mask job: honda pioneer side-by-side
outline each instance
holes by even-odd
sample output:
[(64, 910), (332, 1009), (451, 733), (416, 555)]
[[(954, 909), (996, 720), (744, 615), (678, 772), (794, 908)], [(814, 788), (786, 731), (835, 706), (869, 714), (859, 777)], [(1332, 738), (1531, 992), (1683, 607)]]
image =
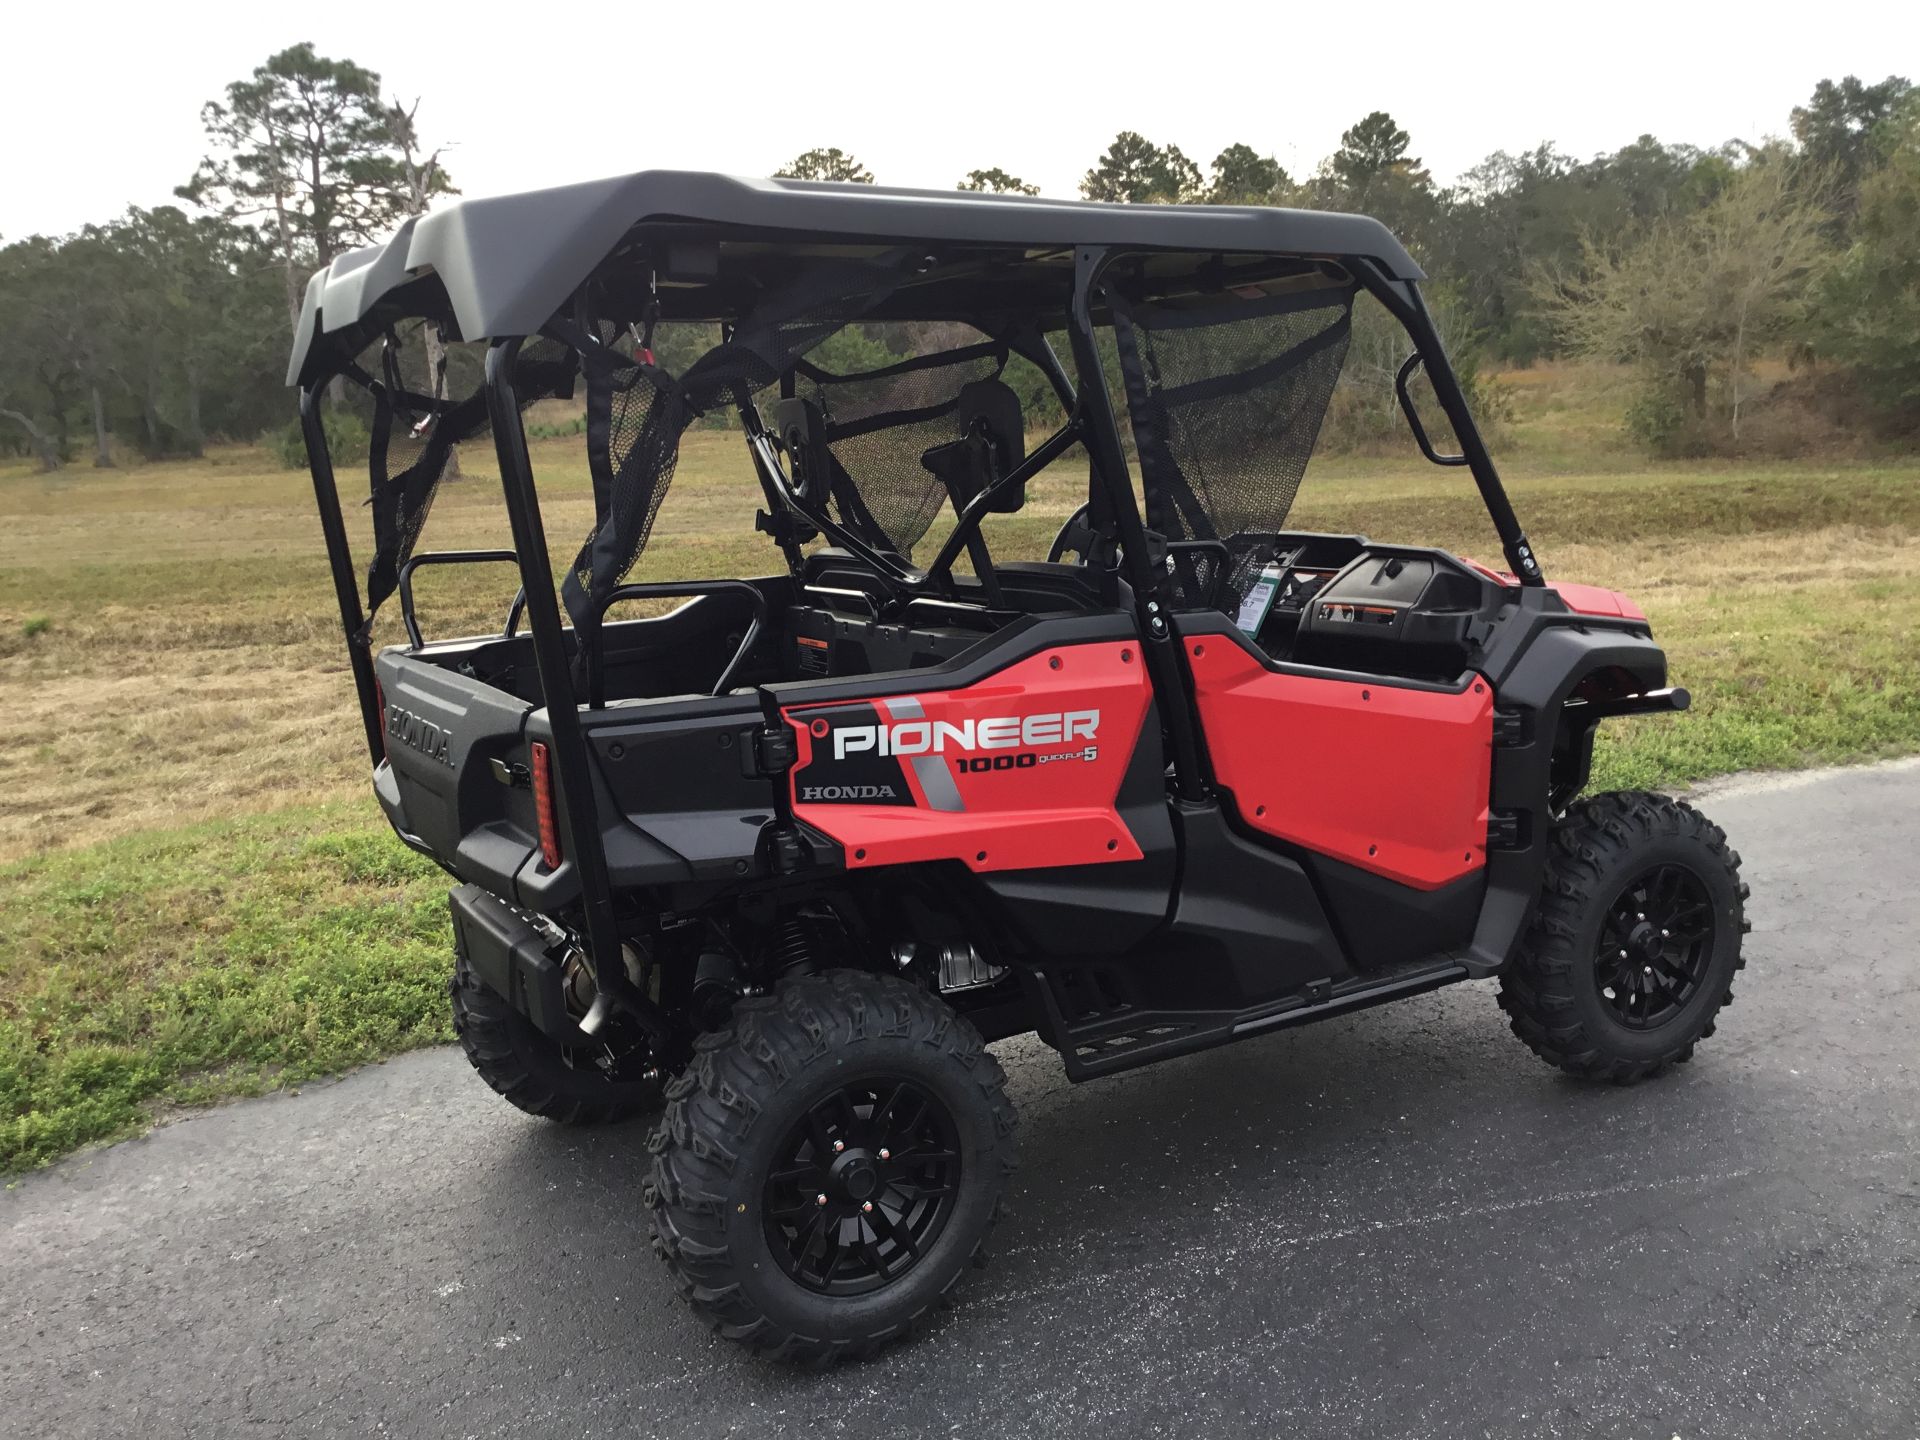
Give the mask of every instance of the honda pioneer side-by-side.
[[(1016, 1118), (988, 1042), (1033, 1031), (1077, 1082), (1478, 977), (1494, 977), (1513, 1030), (1542, 1058), (1579, 1076), (1629, 1083), (1687, 1058), (1713, 1027), (1741, 961), (1745, 889), (1722, 832), (1686, 804), (1652, 793), (1583, 794), (1601, 720), (1686, 708), (1641, 610), (1611, 590), (1548, 582), (1506, 497), (1421, 296), (1421, 271), (1385, 227), (1365, 217), (1258, 208), (1126, 206), (658, 172), (449, 206), (335, 262), (309, 284), (291, 366), (378, 798), (399, 837), (452, 876), (454, 1029), (480, 1076), (520, 1109), (571, 1124), (663, 1111), (645, 1193), (660, 1254), (695, 1311), (729, 1338), (794, 1359), (861, 1355), (906, 1332), (979, 1260), (1014, 1167)], [(1381, 306), (1410, 342), (1398, 394), (1417, 447), (1474, 479), (1504, 568), (1414, 544), (1286, 528), (1350, 341), (1355, 303)], [(771, 574), (628, 583), (695, 422), (742, 431)], [(421, 529), (454, 445), (489, 439), (498, 457), (513, 550), (425, 551)], [(552, 562), (523, 415), (556, 398), (580, 407), (595, 521)], [(493, 634), (427, 639), (411, 598), (422, 565), (514, 563), (521, 589)], [(371, 396), (371, 558), (355, 567), (321, 417), (327, 390), (342, 378)], [(458, 395), (408, 358), (429, 331), (484, 358), (471, 394)], [(1032, 494), (1061, 522), (1046, 560), (1012, 557)], [(1422, 366), (1457, 453), (1442, 452), (1409, 386)], [(392, 598), (409, 642), (374, 652), (371, 617)]]

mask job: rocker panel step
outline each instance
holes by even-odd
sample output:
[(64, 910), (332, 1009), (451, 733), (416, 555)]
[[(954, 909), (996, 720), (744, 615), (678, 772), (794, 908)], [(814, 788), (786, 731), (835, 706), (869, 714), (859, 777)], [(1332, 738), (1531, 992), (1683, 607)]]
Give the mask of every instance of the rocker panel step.
[(1444, 957), (1414, 963), (1383, 975), (1355, 977), (1334, 985), (1318, 980), (1298, 993), (1240, 1011), (1157, 1010), (1126, 1007), (1067, 1024), (1061, 1015), (1056, 977), (1043, 971), (1035, 975), (1042, 1004), (1070, 1080), (1078, 1083), (1221, 1045), (1248, 1036), (1345, 1013), (1425, 992), (1469, 977), (1465, 965)]

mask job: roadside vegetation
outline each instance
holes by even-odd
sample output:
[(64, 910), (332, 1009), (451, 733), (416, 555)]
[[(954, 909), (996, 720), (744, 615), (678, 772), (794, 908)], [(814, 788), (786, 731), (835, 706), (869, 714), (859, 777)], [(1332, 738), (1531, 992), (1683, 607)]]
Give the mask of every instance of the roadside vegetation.
[[(175, 1108), (296, 1083), (448, 1037), (444, 984), (450, 957), (442, 874), (392, 840), (366, 791), (366, 767), (306, 484), (261, 449), (231, 449), (194, 461), (41, 476), (26, 464), (0, 470), (0, 523), (10, 540), (0, 575), (0, 725), (0, 1170), (35, 1166), (87, 1142), (134, 1133)], [(1507, 474), (1550, 575), (1620, 587), (1644, 603), (1696, 708), (1685, 718), (1608, 723), (1594, 784), (1672, 786), (1731, 771), (1866, 759), (1920, 748), (1920, 463), (1652, 463), (1589, 443), (1631, 391), (1618, 372), (1568, 367), (1514, 376)], [(1406, 454), (1317, 461), (1294, 512), (1298, 524), (1498, 554), (1472, 485)], [(694, 432), (642, 575), (754, 574), (769, 556), (750, 524), (756, 495), (734, 435)], [(499, 544), (503, 525), (491, 457), (474, 453), (435, 507), (439, 544)], [(497, 623), (510, 595), (501, 575), (437, 574), (419, 587), (423, 623), (442, 635)], [(536, 442), (556, 547), (587, 527), (590, 506), (576, 439)], [(1075, 502), (1070, 466), (1018, 516), (997, 517), (988, 533), (997, 553), (1038, 555)]]
[[(290, 1084), (447, 1037), (444, 878), (389, 837), (366, 790), (366, 760), (282, 365), (307, 275), (458, 191), (407, 102), (365, 68), (298, 44), (273, 56), (202, 111), (208, 154), (168, 205), (0, 247), (0, 988), (0, 1173), (39, 1165), (82, 1144), (133, 1133), (173, 1108)], [(1606, 155), (1500, 151), (1449, 185), (1435, 180), (1391, 115), (1362, 117), (1312, 174), (1290, 175), (1260, 146), (1234, 143), (1204, 167), (1175, 146), (1122, 131), (1078, 185), (1085, 198), (1122, 203), (1298, 204), (1378, 215), (1433, 275), (1434, 312), (1549, 575), (1624, 589), (1645, 605), (1696, 708), (1685, 719), (1608, 724), (1594, 784), (1672, 786), (1731, 771), (1866, 759), (1920, 748), (1920, 114), (1920, 91), (1893, 77), (1819, 81), (1782, 138), (1702, 147), (1643, 136)], [(1391, 393), (1403, 341), (1365, 305), (1292, 523), (1499, 557), (1472, 486), (1415, 458)], [(757, 573), (771, 554), (751, 522), (758, 500), (736, 435), (695, 428), (637, 579)], [(558, 563), (590, 526), (580, 406), (547, 402), (526, 417)], [(428, 538), (435, 547), (507, 545), (492, 454), (468, 445), (437, 499)], [(499, 623), (514, 587), (497, 567), (422, 573), (420, 611), (429, 633), (467, 633)], [(1081, 497), (1068, 462), (986, 532), (998, 556), (1037, 556)], [(476, 348), (413, 329), (402, 378), (413, 390), (465, 395), (477, 376)], [(368, 412), (335, 395), (323, 415), (345, 483), (369, 446)], [(847, 150), (818, 147), (780, 173), (860, 184), (877, 178)], [(890, 362), (880, 340), (852, 325), (814, 357), (845, 370)], [(651, 337), (661, 364), (677, 370), (713, 341), (709, 328), (685, 324)], [(1034, 194), (1018, 175), (993, 165), (968, 172), (957, 188)], [(1008, 370), (1036, 424), (1048, 410), (1031, 367)], [(365, 511), (349, 505), (346, 520), (364, 559)], [(375, 643), (399, 636), (390, 604)]]

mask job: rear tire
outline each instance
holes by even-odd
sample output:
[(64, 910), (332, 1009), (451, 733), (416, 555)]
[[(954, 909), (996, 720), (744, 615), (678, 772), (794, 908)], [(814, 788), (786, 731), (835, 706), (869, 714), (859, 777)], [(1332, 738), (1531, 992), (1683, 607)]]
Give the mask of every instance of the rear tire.
[(1004, 1073), (973, 1026), (932, 995), (896, 977), (843, 970), (783, 982), (776, 995), (739, 1001), (729, 1028), (700, 1037), (691, 1066), (668, 1085), (666, 1114), (649, 1143), (655, 1159), (648, 1191), (658, 1251), (694, 1311), (722, 1336), (781, 1359), (818, 1363), (867, 1356), (916, 1327), (970, 1268), (984, 1264), (984, 1241), (1000, 1214), (1003, 1191), (1015, 1164), (1014, 1111), (1004, 1092)]
[(654, 1112), (661, 1105), (662, 1087), (659, 1081), (614, 1081), (584, 1058), (576, 1065), (568, 1052), (490, 988), (458, 958), (450, 986), (454, 1031), (470, 1063), (491, 1088), (518, 1108), (530, 1114), (566, 1125), (588, 1125), (615, 1122)]
[(1646, 791), (1600, 794), (1573, 805), (1552, 834), (1541, 900), (1520, 948), (1501, 976), (1499, 999), (1516, 1035), (1544, 1060), (1576, 1076), (1628, 1085), (1691, 1058), (1696, 1042), (1714, 1034), (1717, 1013), (1732, 1000), (1731, 979), (1743, 966), (1744, 904), (1749, 892), (1739, 875), (1740, 860), (1719, 828), (1686, 803)]

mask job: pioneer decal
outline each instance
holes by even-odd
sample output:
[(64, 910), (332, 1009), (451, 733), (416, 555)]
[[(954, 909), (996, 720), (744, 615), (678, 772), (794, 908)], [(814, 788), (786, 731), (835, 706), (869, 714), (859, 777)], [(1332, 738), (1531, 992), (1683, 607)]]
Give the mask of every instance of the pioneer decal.
[[(1026, 654), (966, 686), (879, 696), (870, 700), (818, 700), (781, 709), (795, 739), (795, 761), (788, 775), (796, 818), (841, 846), (842, 863), (850, 869), (927, 860), (954, 860), (978, 872), (1128, 862), (1143, 853), (1117, 808), (1130, 763), (1142, 743), (1159, 748), (1148, 714), (1152, 697), (1137, 642), (1118, 640), (1063, 645)], [(1149, 759), (1139, 781), (1143, 796), (1157, 790), (1156, 764)], [(909, 682), (936, 683), (938, 672), (913, 675)]]
[[(1095, 739), (1101, 715), (1098, 709), (952, 721), (916, 719), (891, 722), (831, 727), (834, 759), (843, 760), (860, 751), (881, 755), (908, 756), (955, 751), (1031, 749)], [(821, 735), (826, 722), (814, 720), (814, 734)]]

